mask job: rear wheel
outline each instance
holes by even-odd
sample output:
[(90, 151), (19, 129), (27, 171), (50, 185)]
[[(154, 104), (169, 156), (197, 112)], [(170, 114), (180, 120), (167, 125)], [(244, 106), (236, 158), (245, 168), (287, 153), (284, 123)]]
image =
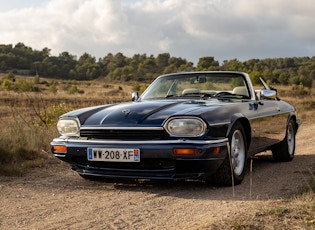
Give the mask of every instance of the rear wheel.
[(290, 161), (293, 160), (295, 151), (295, 146), (296, 140), (295, 142), (296, 130), (293, 118), (291, 119), (288, 124), (286, 130), (286, 136), (284, 140), (275, 146), (272, 150), (272, 154), (275, 161), (284, 162)]
[(233, 127), (228, 137), (229, 139), (229, 147), (230, 145), (229, 152), (230, 152), (226, 157), (223, 163), (219, 168), (216, 173), (209, 178), (209, 182), (219, 185), (227, 186), (231, 186), (233, 183), (233, 179), (235, 185), (240, 184), (244, 178), (246, 166), (247, 152), (246, 138), (243, 126), (238, 121)]

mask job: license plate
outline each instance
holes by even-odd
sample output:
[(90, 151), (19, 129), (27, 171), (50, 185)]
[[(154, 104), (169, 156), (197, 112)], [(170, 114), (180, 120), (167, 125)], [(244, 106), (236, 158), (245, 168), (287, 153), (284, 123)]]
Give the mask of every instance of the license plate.
[(140, 162), (140, 150), (138, 149), (127, 149), (107, 148), (87, 148), (88, 152), (87, 157), (89, 161), (100, 161), (119, 162)]

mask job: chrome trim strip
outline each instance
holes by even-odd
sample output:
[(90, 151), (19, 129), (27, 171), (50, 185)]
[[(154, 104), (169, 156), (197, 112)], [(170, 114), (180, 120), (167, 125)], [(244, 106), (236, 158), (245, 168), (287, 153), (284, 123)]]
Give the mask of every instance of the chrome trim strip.
[(81, 139), (61, 138), (56, 138), (52, 140), (54, 141), (52, 142), (74, 143), (95, 144), (132, 144), (144, 145), (163, 144), (195, 144), (199, 145), (210, 144), (217, 144), (224, 143), (228, 142), (228, 138), (225, 138), (217, 140), (192, 140), (188, 139), (168, 140), (164, 140), (136, 141), (126, 141), (116, 140), (118, 141), (112, 140), (87, 140)]
[(96, 126), (98, 127), (94, 126), (82, 126), (81, 125), (80, 130), (91, 130), (89, 129), (96, 130), (163, 130), (163, 127), (102, 127)]
[(228, 122), (214, 123), (210, 123), (209, 125), (210, 127), (219, 126), (226, 125), (230, 125), (231, 122), (229, 120)]
[(56, 157), (61, 157), (65, 158), (66, 156), (67, 155), (56, 154), (52, 154)]
[(249, 120), (253, 120), (258, 119), (271, 117), (276, 116), (289, 114), (291, 114), (289, 113), (293, 111), (285, 111), (283, 112), (278, 112), (272, 113), (265, 115), (258, 116), (247, 118)]

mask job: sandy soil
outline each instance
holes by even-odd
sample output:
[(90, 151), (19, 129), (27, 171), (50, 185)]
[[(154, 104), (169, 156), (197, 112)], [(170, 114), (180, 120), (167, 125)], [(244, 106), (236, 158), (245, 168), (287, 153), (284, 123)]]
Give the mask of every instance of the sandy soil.
[(314, 141), (315, 125), (303, 124), (298, 133), (296, 155), (292, 162), (284, 163), (273, 162), (270, 153), (264, 154), (254, 159), (252, 173), (248, 172), (242, 184), (235, 187), (233, 192), (233, 187), (214, 187), (198, 182), (187, 181), (183, 182), (152, 182), (148, 181), (136, 182), (125, 181), (105, 182), (86, 181), (70, 170), (66, 164), (54, 159), (44, 167), (34, 170), (23, 177), (0, 177), (0, 229), (153, 229), (216, 229), (219, 224), (243, 215), (253, 215), (263, 208), (272, 205), (276, 202), (297, 192), (301, 187), (305, 187), (309, 178), (308, 170), (315, 167), (315, 158)]

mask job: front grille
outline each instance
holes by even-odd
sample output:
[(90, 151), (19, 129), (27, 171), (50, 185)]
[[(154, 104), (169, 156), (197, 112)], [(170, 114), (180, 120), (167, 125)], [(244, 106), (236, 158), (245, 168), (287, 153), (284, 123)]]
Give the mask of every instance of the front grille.
[(169, 139), (169, 135), (163, 130), (109, 130), (101, 130), (85, 129), (80, 131), (80, 136), (83, 137), (90, 139), (102, 139), (129, 140), (165, 140)]

